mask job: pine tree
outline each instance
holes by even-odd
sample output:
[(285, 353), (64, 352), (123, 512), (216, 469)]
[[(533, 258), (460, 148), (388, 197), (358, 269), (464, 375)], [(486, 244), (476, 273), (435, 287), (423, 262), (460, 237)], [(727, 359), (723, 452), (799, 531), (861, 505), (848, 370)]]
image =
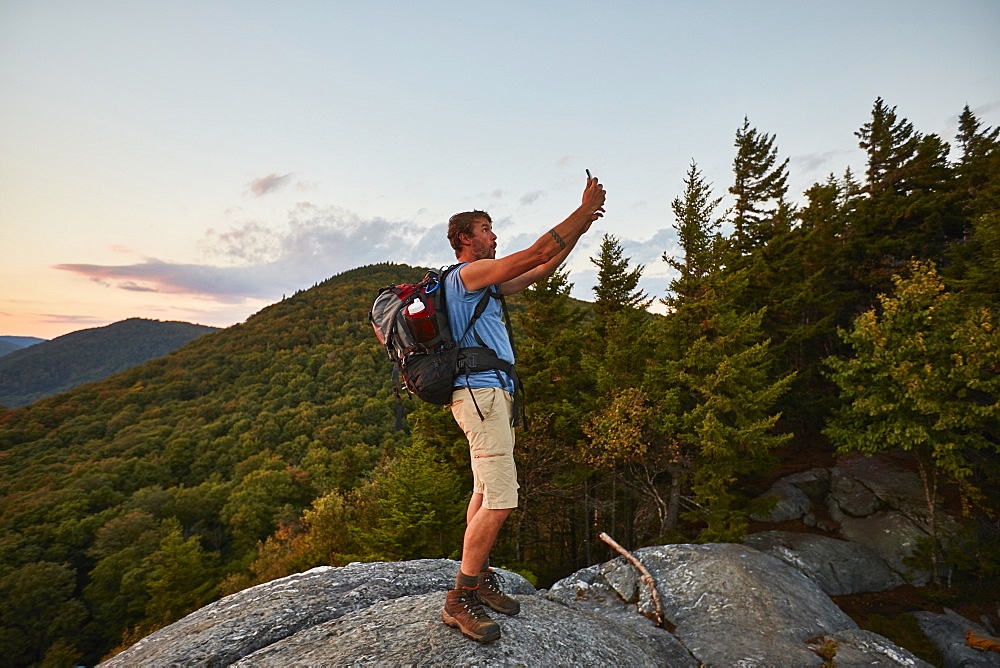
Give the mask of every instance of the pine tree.
[(746, 271), (724, 270), (714, 211), (717, 202), (694, 165), (685, 180), (685, 195), (675, 201), (683, 258), (663, 257), (681, 273), (671, 284), (672, 295), (663, 301), (671, 312), (650, 329), (654, 352), (640, 383), (620, 388), (590, 420), (586, 427), (593, 446), (587, 454), (597, 466), (619, 465), (630, 474), (627, 479), (652, 505), (656, 520), (647, 537), (666, 536), (676, 529), (684, 494), (691, 493), (692, 517), (708, 524), (701, 535), (704, 540), (735, 539), (745, 527), (747, 515), (733, 487), (738, 478), (766, 462), (768, 451), (788, 438), (771, 433), (778, 416), (770, 410), (791, 378), (771, 379), (768, 364), (768, 343), (759, 330), (762, 312), (746, 313), (742, 303), (746, 286)]
[[(617, 237), (605, 233), (597, 255), (590, 260), (598, 269), (598, 280), (595, 286), (594, 317), (587, 327), (588, 354), (582, 358), (583, 373), (592, 380), (594, 391), (588, 405), (588, 420), (604, 408), (618, 392), (641, 379), (652, 350), (648, 332), (651, 315), (646, 311), (652, 301), (639, 286), (644, 267), (640, 265), (632, 266), (630, 258), (624, 257), (624, 251)], [(630, 495), (620, 467), (611, 462), (600, 476), (595, 476), (588, 490), (595, 504), (595, 510), (601, 517), (607, 531), (626, 544), (631, 544), (634, 538), (634, 528), (630, 519), (637, 502), (635, 494)]]
[(583, 565), (591, 556), (592, 528), (588, 519), (593, 507), (590, 491), (592, 472), (581, 464), (578, 450), (582, 435), (581, 425), (593, 393), (593, 382), (582, 369), (582, 361), (591, 343), (585, 333), (584, 312), (569, 295), (572, 286), (565, 269), (561, 268), (546, 279), (538, 282), (520, 294), (519, 308), (512, 315), (523, 336), (518, 339), (518, 367), (524, 387), (528, 423), (517, 432), (517, 457), (519, 477), (519, 511), (512, 516), (494, 554), (515, 562), (526, 563), (541, 576), (548, 578), (564, 576), (559, 567)]
[(868, 158), (864, 191), (868, 196), (860, 204), (847, 233), (848, 247), (845, 260), (856, 268), (856, 275), (869, 291), (869, 307), (877, 294), (891, 290), (891, 279), (913, 258), (941, 261), (951, 242), (966, 235), (966, 217), (962, 212), (961, 199), (953, 188), (953, 171), (948, 162), (949, 146), (936, 135), (924, 135), (915, 131), (912, 124), (878, 98), (873, 106), (871, 120), (855, 133)]
[(734, 161), (734, 183), (728, 191), (736, 197), (732, 212), (733, 231), (733, 250), (738, 258), (749, 254), (768, 243), (774, 235), (791, 224), (792, 208), (785, 198), (787, 194), (788, 159), (778, 163), (775, 135), (760, 133), (749, 125), (749, 119), (745, 117), (743, 126), (737, 130), (735, 143), (737, 155)]
[(904, 178), (905, 174), (904, 167), (913, 160), (923, 136), (915, 132), (912, 122), (896, 115), (896, 107), (889, 108), (880, 96), (873, 105), (871, 120), (863, 125), (855, 134), (859, 139), (859, 147), (867, 152), (867, 162), (865, 191), (873, 196), (889, 189), (901, 190), (905, 188)]
[(623, 257), (624, 251), (617, 237), (605, 233), (596, 257), (589, 259), (598, 269), (598, 280), (594, 288), (593, 319), (586, 334), (588, 353), (582, 358), (584, 368), (594, 379), (598, 401), (627, 384), (643, 370), (649, 353), (646, 332), (649, 316), (646, 310), (652, 302), (645, 292), (638, 287), (644, 268), (641, 264), (631, 268), (631, 258)]
[(695, 299), (700, 292), (699, 286), (702, 279), (719, 267), (720, 231), (722, 220), (714, 218), (714, 213), (722, 198), (713, 198), (711, 184), (707, 184), (693, 160), (684, 180), (685, 188), (684, 194), (674, 199), (671, 206), (675, 217), (674, 228), (677, 232), (679, 242), (684, 251), (683, 257), (678, 259), (664, 254), (662, 259), (680, 274), (670, 285), (670, 291), (682, 299)]
[(831, 408), (836, 396), (835, 388), (824, 375), (823, 358), (839, 351), (842, 345), (836, 333), (837, 326), (846, 326), (859, 301), (863, 301), (860, 287), (844, 258), (843, 236), (860, 200), (860, 186), (848, 169), (840, 179), (831, 174), (824, 183), (816, 183), (805, 193), (809, 203), (797, 212), (797, 225), (776, 237), (769, 246), (759, 251), (751, 270), (755, 275), (754, 286), (759, 292), (753, 303), (767, 305), (762, 327), (773, 340), (772, 349), (778, 374), (791, 371), (796, 373), (793, 389), (778, 402), (788, 426), (801, 435), (817, 432)]
[(953, 242), (948, 254), (949, 262), (942, 271), (949, 285), (964, 290), (977, 303), (988, 305), (1000, 304), (1000, 292), (996, 278), (1000, 273), (1000, 128), (983, 128), (981, 123), (966, 105), (960, 117), (958, 142), (962, 149), (961, 161), (956, 165), (957, 181), (956, 188), (963, 198), (963, 211), (968, 222), (966, 234)]

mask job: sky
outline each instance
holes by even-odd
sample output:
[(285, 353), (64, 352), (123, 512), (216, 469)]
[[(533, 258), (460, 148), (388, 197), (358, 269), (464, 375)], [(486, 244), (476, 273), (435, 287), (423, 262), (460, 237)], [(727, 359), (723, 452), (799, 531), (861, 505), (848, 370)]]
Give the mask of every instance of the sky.
[(642, 286), (651, 297), (664, 297), (672, 275), (661, 255), (678, 253), (671, 206), (693, 161), (727, 206), (736, 131), (746, 118), (757, 131), (775, 135), (780, 158), (788, 158), (793, 201), (811, 184), (848, 169), (863, 175), (865, 161), (854, 134), (868, 119), (878, 96), (919, 130), (953, 141), (960, 112), (967, 104), (986, 126), (1000, 126), (1000, 3), (996, 0), (688, 1), (405, 2), (109, 1), (0, 0), (0, 335), (52, 337), (133, 317), (229, 326), (283, 298), (354, 267), (388, 261), (439, 267), (455, 259), (446, 239), (446, 219), (458, 210), (485, 209), (493, 216), (501, 256), (525, 247), (577, 207), (589, 168), (608, 188), (607, 215), (595, 224), (568, 261), (574, 297), (592, 299), (596, 275), (591, 261), (604, 233), (615, 235), (634, 264), (644, 265)]

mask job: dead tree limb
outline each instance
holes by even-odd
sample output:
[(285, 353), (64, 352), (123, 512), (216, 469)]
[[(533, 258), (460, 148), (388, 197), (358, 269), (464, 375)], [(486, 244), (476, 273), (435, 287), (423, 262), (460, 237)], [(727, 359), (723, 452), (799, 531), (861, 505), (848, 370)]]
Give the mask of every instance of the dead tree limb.
[(602, 540), (626, 558), (640, 573), (640, 580), (649, 588), (652, 600), (655, 607), (655, 622), (658, 627), (663, 627), (663, 611), (661, 601), (656, 586), (655, 581), (649, 572), (637, 558), (630, 552), (624, 548), (606, 533), (602, 532), (599, 536)]

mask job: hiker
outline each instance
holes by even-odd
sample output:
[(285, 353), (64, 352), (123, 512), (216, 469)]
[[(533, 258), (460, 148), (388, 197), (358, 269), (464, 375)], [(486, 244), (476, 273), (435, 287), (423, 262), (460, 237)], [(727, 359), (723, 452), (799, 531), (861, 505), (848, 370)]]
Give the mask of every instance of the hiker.
[[(448, 238), (461, 265), (446, 276), (447, 309), (452, 333), (462, 347), (480, 347), (500, 358), (498, 365), (456, 377), (451, 404), (453, 415), (469, 440), (474, 482), (473, 493), (467, 511), (461, 565), (454, 588), (447, 592), (442, 621), (481, 643), (500, 638), (500, 626), (485, 612), (481, 604), (506, 615), (517, 615), (520, 603), (502, 592), (499, 576), (489, 568), (489, 554), (501, 527), (518, 502), (516, 470), (513, 455), (515, 415), (514, 400), (516, 372), (506, 373), (498, 368), (515, 362), (508, 330), (502, 320), (499, 296), (514, 294), (549, 276), (563, 263), (579, 239), (604, 212), (605, 189), (588, 171), (581, 205), (560, 224), (540, 236), (530, 247), (496, 259), (497, 238), (489, 215), (482, 210), (455, 214), (449, 221)], [(494, 291), (482, 315), (469, 327), (474, 311), (485, 291)]]

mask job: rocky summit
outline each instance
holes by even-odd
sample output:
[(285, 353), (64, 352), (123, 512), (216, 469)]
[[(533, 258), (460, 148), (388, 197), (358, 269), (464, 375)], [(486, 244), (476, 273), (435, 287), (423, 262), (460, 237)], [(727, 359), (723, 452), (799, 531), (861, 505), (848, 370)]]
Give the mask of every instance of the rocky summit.
[(459, 563), (449, 560), (420, 560), (405, 562), (354, 563), (344, 567), (322, 567), (247, 589), (222, 599), (149, 636), (102, 665), (113, 666), (479, 665), (484, 666), (584, 665), (667, 666), (819, 666), (832, 654), (837, 666), (922, 666), (929, 665), (881, 636), (858, 629), (814, 580), (779, 558), (744, 544), (665, 545), (640, 549), (634, 555), (651, 572), (661, 600), (664, 629), (654, 625), (654, 600), (633, 566), (622, 557), (581, 570), (546, 590), (536, 590), (522, 576), (499, 569), (507, 591), (521, 599), (523, 609), (517, 617), (496, 616), (504, 636), (487, 646), (472, 642), (440, 621), (445, 589), (450, 588)]

